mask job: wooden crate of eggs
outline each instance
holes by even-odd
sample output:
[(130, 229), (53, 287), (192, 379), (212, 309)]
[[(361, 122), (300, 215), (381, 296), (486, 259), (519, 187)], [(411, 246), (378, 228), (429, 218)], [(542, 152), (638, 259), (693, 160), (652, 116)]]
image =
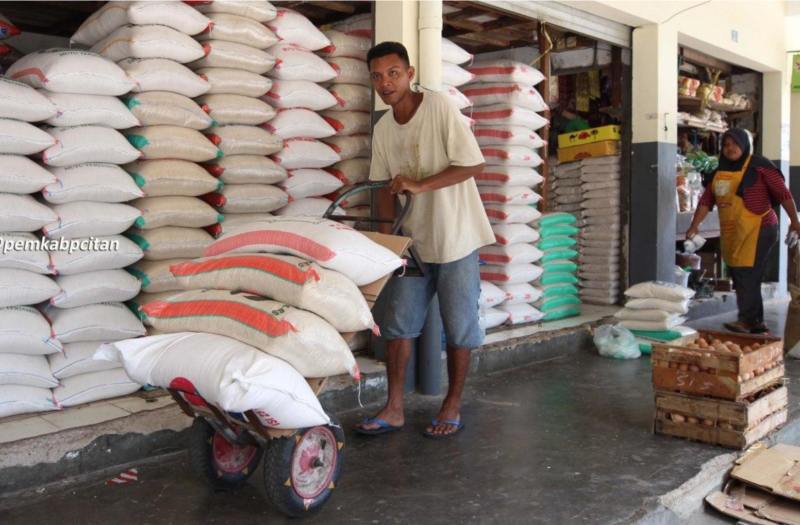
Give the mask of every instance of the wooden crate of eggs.
[(786, 421), (788, 400), (783, 380), (785, 370), (783, 364), (783, 341), (778, 338), (710, 331), (701, 332), (664, 344), (652, 344), (653, 385), (656, 392), (656, 404), (655, 433), (675, 436), (733, 448), (742, 448), (763, 437)]

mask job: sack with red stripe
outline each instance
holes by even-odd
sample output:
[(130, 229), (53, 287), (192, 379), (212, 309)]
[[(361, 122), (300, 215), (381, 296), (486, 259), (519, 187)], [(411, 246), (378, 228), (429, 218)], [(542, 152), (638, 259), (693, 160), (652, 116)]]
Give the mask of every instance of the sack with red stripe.
[(327, 171), (320, 169), (299, 169), (290, 171), (288, 180), (276, 185), (282, 189), (295, 200), (311, 197), (320, 197), (333, 192), (341, 188), (344, 184), (340, 179)]
[(491, 224), (527, 224), (536, 220), (541, 217), (541, 213), (532, 206), (522, 205), (494, 204), (488, 204), (484, 206), (487, 216)]
[(335, 97), (337, 104), (329, 108), (332, 111), (370, 111), (371, 107), (371, 101), (372, 87), (350, 84), (333, 84), (328, 89), (329, 93)]
[(371, 130), (371, 120), (370, 113), (366, 112), (350, 111), (332, 111), (328, 110), (320, 113), (323, 118), (333, 127), (337, 136), (349, 136), (359, 134), (368, 134)]
[(528, 187), (520, 186), (490, 187), (482, 186), (478, 188), (481, 196), (481, 200), (486, 204), (502, 204), (525, 205), (536, 205), (541, 199), (540, 195)]
[(18, 35), (22, 32), (15, 26), (6, 18), (0, 14), (0, 40), (2, 40), (14, 36)]
[(534, 168), (540, 166), (543, 162), (540, 156), (533, 150), (522, 146), (482, 146), (481, 150), (487, 165), (492, 166), (498, 165), (505, 166), (527, 167)]
[(325, 61), (337, 72), (337, 76), (330, 81), (334, 84), (345, 84), (367, 86), (371, 86), (369, 72), (366, 61), (357, 58), (339, 57), (325, 58)]
[(544, 178), (531, 168), (511, 166), (489, 166), (484, 168), (483, 172), (474, 177), (478, 186), (522, 186), (530, 188), (535, 187), (544, 182)]
[(322, 141), (336, 151), (342, 161), (360, 158), (369, 159), (371, 156), (371, 136), (368, 134), (358, 134), (346, 137), (340, 136), (328, 137)]
[(244, 293), (233, 293), (222, 290), (197, 290), (180, 293), (166, 300), (150, 303), (141, 309), (155, 328), (165, 333), (194, 332), (216, 334), (235, 339), (286, 361), (305, 377), (312, 378), (346, 374), (359, 377), (357, 365), (350, 349), (340, 334), (326, 321), (314, 314), (254, 294)]
[(303, 108), (315, 111), (321, 111), (337, 105), (338, 101), (335, 95), (316, 83), (308, 80), (275, 80), (272, 87), (261, 99), (277, 109)]
[(468, 71), (475, 75), (474, 82), (489, 83), (517, 83), (529, 86), (535, 86), (544, 80), (544, 76), (539, 70), (521, 62), (505, 59), (487, 60), (477, 61), (465, 67)]
[(540, 236), (539, 232), (535, 229), (525, 224), (493, 224), (492, 229), (495, 235), (496, 244), (500, 246), (505, 246), (523, 243), (531, 243), (539, 240)]
[(498, 125), (481, 125), (475, 127), (473, 132), (477, 141), (480, 146), (490, 146), (494, 145), (509, 146), (517, 145), (533, 149), (541, 148), (547, 144), (536, 132), (522, 126)]
[[(339, 204), (345, 209), (350, 209), (355, 207), (369, 205), (371, 202), (371, 194), (367, 191), (363, 191), (358, 193), (353, 194)], [(341, 196), (352, 190), (356, 186), (343, 186), (339, 191), (327, 195), (327, 198), (334, 202), (336, 200)]]
[(528, 84), (514, 83), (478, 83), (472, 84), (462, 89), (463, 94), (470, 99), (475, 106), (485, 106), (500, 103), (507, 103), (512, 104), (537, 112), (547, 111), (549, 108), (536, 88)]
[(203, 228), (203, 229), (216, 239), (227, 233), (231, 232), (237, 228), (246, 224), (266, 219), (272, 218), (275, 215), (271, 213), (248, 213), (244, 214), (228, 214), (223, 222)]
[(532, 264), (528, 263), (524, 264), (494, 265), (484, 265), (480, 267), (480, 276), (481, 280), (491, 282), (498, 285), (508, 285), (526, 283), (536, 280), (543, 272), (543, 268)]
[(475, 79), (475, 75), (469, 71), (455, 64), (447, 62), (442, 62), (441, 79), (442, 84), (457, 87), (467, 84)]
[[(309, 197), (301, 199), (295, 201), (274, 212), (274, 216), (287, 217), (307, 217), (322, 218), (330, 207), (332, 203), (329, 199), (322, 197)], [(347, 213), (344, 209), (337, 207), (333, 213), (337, 215), (344, 215)]]
[(306, 80), (319, 83), (329, 82), (338, 76), (338, 72), (334, 67), (308, 49), (299, 45), (279, 43), (267, 49), (268, 53), (277, 59), (276, 65), (268, 72), (268, 76), (279, 81)]
[(491, 282), (481, 281), (480, 286), (480, 291), (479, 304), (482, 306), (493, 307), (503, 303), (506, 299), (506, 294), (497, 286)]
[(224, 184), (274, 184), (284, 181), (288, 176), (287, 170), (268, 158), (256, 155), (233, 155), (217, 159), (201, 165), (205, 170)]
[(210, 404), (228, 412), (241, 413), (252, 410), (263, 424), (271, 427), (287, 429), (305, 428), (330, 423), (329, 419), (306, 380), (288, 364), (236, 340), (216, 335), (183, 333), (128, 340), (102, 346), (95, 355), (97, 360), (120, 362), (129, 376), (138, 383), (179, 390), (186, 402), (204, 407)]
[(536, 288), (529, 283), (519, 283), (521, 284), (506, 285), (499, 287), (506, 295), (506, 299), (503, 304), (507, 306), (512, 306), (518, 304), (531, 303), (539, 299), (542, 295), (542, 291)]
[[(152, 324), (142, 310), (143, 307), (150, 303), (167, 299), (184, 291), (181, 289), (177, 291), (152, 292), (141, 292), (132, 299), (125, 302), (126, 306), (133, 312), (146, 327), (152, 327)], [(148, 335), (152, 335), (150, 333), (151, 329), (148, 329)], [(177, 259), (181, 260), (185, 259)]]
[(215, 256), (230, 253), (268, 253), (292, 255), (315, 262), (324, 268), (338, 271), (348, 277), (358, 286), (363, 286), (390, 274), (405, 263), (400, 257), (352, 228), (330, 220), (301, 217), (278, 217), (248, 225), (222, 237), (205, 250), (203, 257)]
[(194, 71), (207, 68), (225, 68), (238, 69), (262, 75), (270, 71), (275, 67), (277, 62), (276, 57), (267, 52), (237, 43), (218, 40), (209, 40), (204, 43), (203, 48), (208, 50), (207, 55), (186, 65)]
[(508, 324), (515, 325), (541, 321), (544, 317), (546, 315), (528, 304), (522, 303), (524, 304), (508, 305), (502, 305), (497, 309), (509, 314)]
[(298, 12), (285, 8), (278, 8), (277, 16), (265, 25), (285, 44), (295, 44), (303, 47), (311, 51), (315, 51), (326, 48), (331, 45), (331, 41), (307, 18)]
[(475, 120), (478, 125), (508, 125), (521, 126), (534, 131), (539, 129), (546, 125), (549, 121), (532, 110), (506, 103), (500, 103), (487, 106), (475, 107), (463, 111), (464, 114)]
[(330, 173), (336, 177), (346, 185), (354, 185), (363, 183), (369, 181), (370, 161), (368, 158), (354, 158), (343, 160), (326, 169), (326, 171)]
[(366, 61), (367, 54), (372, 45), (371, 39), (366, 37), (355, 35), (349, 35), (337, 30), (327, 30), (322, 32), (332, 43), (328, 46), (319, 50), (317, 54), (325, 58), (334, 57), (348, 57)]
[(210, 128), (204, 132), (207, 139), (219, 148), (220, 153), (217, 157), (225, 155), (259, 155), (263, 156), (275, 154), (284, 148), (284, 141), (279, 137), (260, 127), (245, 125), (223, 125)]
[(283, 149), (279, 152), (271, 155), (272, 160), (287, 169), (314, 168), (323, 168), (328, 167), (342, 160), (335, 149), (328, 145), (315, 139), (301, 138), (285, 140)]
[(510, 316), (507, 312), (502, 311), (496, 308), (487, 308), (481, 315), (481, 319), (484, 325), (487, 330), (504, 324)]
[(365, 13), (352, 16), (342, 21), (333, 23), (332, 25), (333, 29), (337, 30), (349, 35), (355, 35), (371, 39), (372, 35), (373, 19), (374, 17), (372, 13)]
[(441, 92), (447, 95), (450, 100), (454, 103), (459, 110), (465, 109), (471, 107), (474, 103), (468, 98), (456, 87), (443, 84), (441, 90)]
[(507, 246), (497, 246), (491, 245), (482, 247), (478, 251), (479, 260), (488, 264), (498, 265), (519, 264), (528, 264), (536, 262), (543, 257), (544, 253), (530, 244), (516, 244)]
[(170, 271), (184, 290), (214, 289), (256, 294), (316, 314), (328, 322), (338, 331), (344, 333), (368, 330), (377, 331), (370, 309), (359, 289), (348, 278), (337, 272), (325, 269), (316, 264), (293, 256), (258, 254), (233, 254), (180, 263), (171, 266)]
[(250, 213), (269, 213), (284, 206), (293, 200), (284, 190), (276, 186), (257, 184), (237, 184), (223, 187), (219, 192), (206, 195), (202, 197), (205, 202), (225, 214)]
[(302, 137), (318, 139), (330, 137), (336, 135), (336, 130), (324, 119), (315, 112), (307, 109), (297, 108), (291, 109), (282, 109), (277, 112), (276, 116), (268, 122), (260, 125), (265, 129), (284, 139), (288, 139)]

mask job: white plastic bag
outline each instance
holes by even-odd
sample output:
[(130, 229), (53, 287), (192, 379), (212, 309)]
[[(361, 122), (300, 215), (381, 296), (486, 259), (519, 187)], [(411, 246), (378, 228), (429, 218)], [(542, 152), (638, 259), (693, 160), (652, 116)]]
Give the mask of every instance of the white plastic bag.
[(297, 138), (284, 141), (284, 148), (279, 152), (271, 156), (275, 162), (287, 169), (312, 168), (323, 168), (328, 167), (340, 161), (340, 157), (333, 148), (315, 139)]
[(199, 12), (204, 14), (217, 13), (228, 13), (237, 15), (252, 19), (258, 22), (265, 23), (274, 19), (278, 14), (277, 8), (266, 0), (211, 0), (209, 1), (201, 1), (194, 6)]
[(473, 133), (477, 141), (480, 146), (490, 146), (494, 145), (507, 146), (523, 146), (535, 150), (544, 146), (546, 143), (537, 133), (523, 126), (517, 126), (497, 124), (482, 125), (475, 126)]
[(537, 90), (530, 85), (518, 83), (476, 83), (462, 89), (464, 95), (470, 99), (475, 106), (485, 106), (500, 103), (509, 103), (537, 112), (545, 111), (549, 109), (547, 105)]
[[(25, 270), (40, 274), (49, 275), (54, 273), (48, 252), (43, 250), (30, 248), (25, 248), (25, 244), (22, 244), (18, 249), (4, 250), (0, 251), (0, 268), (5, 268)], [(4, 233), (0, 233), (0, 242), (10, 244), (19, 242), (24, 243), (32, 243), (39, 239), (33, 234), (26, 232), (8, 232)]]
[(625, 293), (626, 297), (641, 299), (653, 298), (669, 301), (681, 302), (694, 297), (695, 292), (688, 288), (671, 283), (658, 281), (651, 281), (637, 284), (629, 288)]
[(322, 33), (330, 40), (331, 44), (319, 50), (318, 54), (323, 57), (347, 57), (356, 58), (366, 62), (367, 53), (372, 45), (370, 38), (356, 35), (349, 35), (337, 30), (327, 30)]
[(367, 87), (371, 87), (371, 83), (367, 63), (363, 60), (355, 58), (341, 57), (333, 57), (324, 59), (336, 72), (337, 76), (330, 80), (334, 84), (360, 85)]
[(502, 291), (499, 287), (492, 283), (487, 281), (481, 281), (480, 286), (479, 306), (490, 307), (498, 306), (506, 300), (506, 293)]
[(238, 124), (243, 125), (260, 125), (274, 118), (276, 114), (274, 109), (268, 104), (259, 99), (240, 95), (218, 94), (208, 94), (197, 98), (196, 101), (218, 125)]
[(442, 38), (441, 58), (443, 62), (448, 62), (454, 64), (463, 64), (473, 59), (473, 55), (468, 52), (447, 38)]
[(301, 137), (319, 139), (330, 137), (335, 135), (336, 131), (328, 122), (315, 112), (310, 110), (299, 108), (285, 109), (279, 110), (276, 116), (261, 126), (279, 137), (285, 139), (297, 138)]
[(15, 385), (4, 385), (0, 387), (0, 418), (27, 413), (60, 410), (54, 399), (52, 392), (49, 388)]
[(324, 170), (318, 169), (300, 169), (291, 171), (287, 180), (277, 185), (296, 200), (311, 197), (317, 197), (326, 195), (334, 192), (343, 186), (344, 184), (341, 180)]
[(594, 336), (594, 342), (601, 356), (617, 358), (618, 359), (629, 359), (638, 358), (642, 355), (635, 337), (629, 330), (624, 327), (606, 324), (602, 325), (595, 329)]

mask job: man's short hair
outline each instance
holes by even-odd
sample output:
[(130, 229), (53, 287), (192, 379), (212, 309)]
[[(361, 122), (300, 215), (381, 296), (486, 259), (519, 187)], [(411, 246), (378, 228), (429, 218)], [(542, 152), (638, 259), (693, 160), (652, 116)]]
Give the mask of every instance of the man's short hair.
[(367, 57), (368, 67), (371, 71), (371, 61), (380, 58), (394, 54), (398, 56), (404, 63), (406, 67), (410, 67), (410, 61), (407, 49), (403, 44), (396, 42), (383, 42), (371, 48), (368, 52)]

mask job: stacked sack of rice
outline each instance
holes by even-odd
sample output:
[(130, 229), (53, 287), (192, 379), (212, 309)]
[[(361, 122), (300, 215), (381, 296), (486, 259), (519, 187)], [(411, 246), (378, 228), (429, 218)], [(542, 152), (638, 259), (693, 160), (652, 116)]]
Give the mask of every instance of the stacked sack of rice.
[[(495, 232), (497, 243), (479, 250), (482, 280), (498, 285), (508, 298), (495, 309), (508, 314), (507, 323), (517, 324), (541, 320), (545, 315), (533, 306), (542, 294), (532, 283), (541, 277), (543, 269), (536, 264), (545, 254), (534, 245), (541, 239), (539, 233), (529, 226), (542, 216), (537, 208), (541, 196), (535, 191), (544, 179), (535, 169), (543, 163), (536, 151), (545, 144), (534, 131), (548, 122), (537, 113), (548, 108), (534, 86), (543, 80), (542, 73), (523, 64), (508, 60), (477, 61), (466, 68), (475, 78), (461, 90), (474, 106), (462, 111), (476, 121), (474, 132), (486, 163), (485, 171), (475, 177), (487, 214)], [(502, 316), (496, 315), (495, 322)], [(494, 323), (487, 322), (487, 328)]]
[[(459, 110), (466, 111), (472, 107), (473, 103), (459, 88), (475, 80), (475, 75), (466, 70), (462, 66), (472, 62), (474, 56), (450, 40), (442, 37), (441, 51), (442, 65), (441, 92), (447, 95)], [(476, 122), (470, 117), (464, 114), (463, 119), (471, 128)]]
[(627, 300), (624, 308), (615, 314), (617, 318), (621, 319), (620, 325), (632, 331), (649, 332), (658, 332), (671, 330), (684, 323), (686, 319), (683, 315), (688, 313), (691, 299), (695, 296), (694, 290), (675, 284), (656, 281), (652, 281), (634, 285), (624, 292)]
[(21, 34), (21, 32), (17, 27), (0, 13), (0, 74), (4, 74), (7, 69), (17, 60), (22, 57), (21, 53), (16, 49), (4, 41), (11, 37)]
[(578, 256), (577, 239), (580, 230), (576, 227), (577, 221), (572, 214), (561, 212), (552, 212), (544, 214), (536, 223), (540, 238), (534, 245), (544, 254), (539, 262), (544, 271), (534, 284), (540, 292), (540, 297), (533, 305), (544, 314), (543, 321), (553, 321), (579, 315), (582, 302), (579, 295), (577, 272), (578, 266), (574, 261)]
[(139, 158), (140, 154), (119, 131), (139, 125), (139, 121), (117, 97), (134, 88), (134, 82), (119, 66), (91, 51), (52, 49), (25, 56), (9, 70), (9, 76), (35, 87), (56, 108), (57, 113), (43, 122), (54, 144), (42, 152), (42, 161), (55, 181), (43, 188), (42, 196), (56, 218), (41, 227), (45, 238), (66, 243), (50, 253), (53, 271), (59, 275), (56, 282), (60, 290), (42, 310), (52, 325), (52, 335), (64, 345), (64, 354), (50, 358), (51, 369), (61, 385), (52, 393), (59, 406), (70, 406), (131, 393), (139, 389), (119, 366), (71, 366), (84, 360), (103, 341), (113, 341), (143, 335), (145, 331), (141, 323), (122, 303), (139, 293), (140, 282), (122, 269), (142, 258), (142, 250), (120, 234), (142, 219), (141, 211), (127, 202), (142, 196), (142, 191), (119, 166)]

